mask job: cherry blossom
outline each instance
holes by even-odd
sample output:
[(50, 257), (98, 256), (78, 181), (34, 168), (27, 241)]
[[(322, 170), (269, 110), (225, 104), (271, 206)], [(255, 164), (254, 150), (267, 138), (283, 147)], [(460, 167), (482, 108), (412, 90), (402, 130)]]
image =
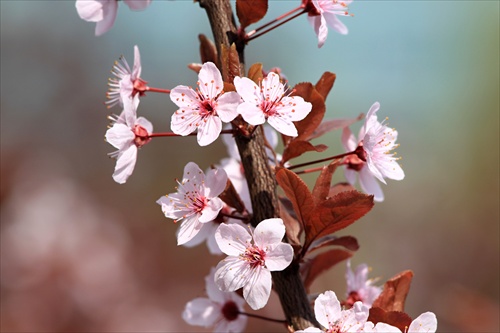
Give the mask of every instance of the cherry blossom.
[(355, 301), (360, 301), (365, 305), (370, 307), (381, 292), (381, 288), (377, 286), (372, 286), (373, 280), (368, 279), (369, 267), (365, 264), (361, 264), (357, 266), (355, 270), (351, 270), (350, 260), (348, 260), (347, 263), (346, 279), (347, 283), (347, 294), (348, 298), (345, 304), (352, 305)]
[[(412, 321), (408, 328), (403, 333), (432, 333), (436, 332), (437, 328), (437, 319), (434, 313), (430, 312), (425, 312)], [(380, 322), (375, 325), (371, 322), (367, 322), (363, 328), (363, 332), (372, 333), (370, 332), (387, 333), (402, 333), (402, 331), (398, 328), (388, 324)]]
[(208, 62), (202, 66), (198, 76), (199, 79), (196, 91), (189, 87), (180, 85), (171, 90), (170, 99), (180, 108), (172, 115), (171, 122), (171, 128), (174, 133), (185, 136), (198, 129), (197, 139), (200, 146), (205, 146), (211, 143), (217, 139), (222, 129), (222, 122), (230, 122), (238, 115), (237, 111), (237, 107), (240, 102), (240, 96), (235, 92), (223, 93), (223, 82), (221, 74), (214, 63)]
[(212, 268), (209, 275), (205, 277), (206, 291), (208, 298), (197, 298), (187, 303), (185, 309), (182, 314), (184, 320), (191, 325), (207, 327), (214, 327), (213, 332), (242, 332), (246, 326), (247, 316), (239, 314), (243, 311), (245, 301), (236, 292), (224, 292), (219, 290), (214, 281), (215, 268)]
[[(76, 9), (81, 19), (90, 22), (96, 22), (95, 36), (99, 36), (110, 30), (114, 23), (116, 18), (118, 6), (118, 0), (76, 0)], [(151, 2), (151, 0), (123, 0), (131, 10), (144, 10)]]
[(347, 6), (353, 1), (351, 0), (340, 1), (338, 0), (311, 0), (315, 10), (310, 10), (308, 14), (308, 20), (313, 27), (315, 32), (318, 37), (318, 47), (321, 48), (326, 40), (328, 33), (328, 26), (339, 33), (344, 35), (348, 33), (348, 29), (337, 17), (337, 15), (342, 16), (347, 16), (349, 15)]
[(221, 224), (215, 235), (216, 240), (220, 248), (228, 257), (221, 261), (216, 267), (215, 282), (220, 290), (228, 292), (243, 288), (243, 296), (252, 309), (260, 309), (266, 305), (270, 295), (272, 283), (271, 271), (280, 271), (288, 267), (293, 258), (293, 250), (291, 245), (281, 241), (285, 234), (285, 227), (282, 220), (278, 218), (270, 218), (259, 223), (252, 234), (242, 226), (235, 224), (229, 225)]
[(326, 330), (322, 330), (312, 327), (305, 329), (307, 330), (296, 331), (297, 333), (302, 332), (321, 332), (336, 333), (359, 332), (363, 329), (369, 314), (369, 308), (361, 302), (356, 302), (349, 310), (341, 310), (341, 306), (334, 291), (327, 291), (324, 293), (319, 295), (315, 301), (314, 310), (316, 319)]
[(235, 77), (234, 84), (237, 91), (241, 96), (244, 102), (238, 106), (238, 111), (247, 122), (252, 125), (259, 125), (267, 122), (279, 132), (285, 135), (296, 137), (298, 133), (293, 121), (298, 121), (303, 119), (308, 115), (312, 108), (311, 103), (304, 101), (302, 97), (285, 95), (286, 92), (278, 74), (270, 72), (258, 85), (248, 78), (244, 77)]
[(214, 220), (223, 206), (223, 201), (217, 197), (225, 190), (227, 179), (227, 175), (223, 169), (214, 169), (209, 171), (206, 176), (196, 163), (190, 162), (185, 166), (182, 182), (178, 182), (178, 192), (163, 196), (156, 202), (161, 205), (163, 212), (167, 218), (175, 219), (174, 222), (182, 221), (177, 237), (177, 241), (178, 245), (182, 245), (189, 241), (196, 236), (204, 224)]
[(376, 179), (386, 184), (385, 178), (400, 180), (404, 179), (404, 172), (397, 162), (398, 158), (391, 151), (400, 146), (394, 142), (397, 140), (397, 131), (386, 126), (385, 124), (378, 121), (376, 114), (380, 107), (380, 103), (376, 102), (371, 106), (366, 116), (365, 121), (359, 133), (357, 141), (348, 127), (344, 128), (342, 135), (342, 142), (346, 151), (354, 151), (358, 146), (362, 148), (363, 153), (362, 160), (359, 156), (353, 155), (348, 156), (345, 161), (346, 166), (345, 175), (350, 184), (354, 184), (356, 179), (356, 172), (358, 172), (360, 184), (363, 191), (369, 194), (374, 194), (374, 201), (384, 201), (384, 196), (382, 190)]
[(115, 77), (109, 79), (108, 83), (109, 87), (107, 94), (108, 101), (106, 101), (107, 107), (110, 108), (118, 104), (122, 105), (122, 99), (129, 98), (135, 96), (138, 92), (141, 97), (144, 93), (144, 90), (147, 82), (140, 78), (142, 68), (140, 54), (137, 44), (134, 48), (134, 62), (132, 70), (126, 60), (122, 55), (118, 61), (116, 61), (113, 67), (112, 73)]
[(122, 184), (126, 182), (128, 178), (132, 173), (136, 163), (138, 147), (140, 148), (151, 140), (149, 136), (153, 131), (152, 123), (143, 117), (137, 118), (136, 112), (139, 102), (138, 95), (137, 97), (124, 99), (124, 108), (122, 112), (118, 117), (110, 116), (113, 125), (107, 131), (105, 136), (107, 141), (119, 150), (109, 154), (112, 157), (117, 159), (113, 178), (116, 182)]

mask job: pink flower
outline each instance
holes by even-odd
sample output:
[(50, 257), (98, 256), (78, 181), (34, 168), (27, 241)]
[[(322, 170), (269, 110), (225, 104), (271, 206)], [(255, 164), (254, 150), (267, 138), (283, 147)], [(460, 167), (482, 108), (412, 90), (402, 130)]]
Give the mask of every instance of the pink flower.
[(357, 267), (354, 272), (351, 269), (350, 260), (347, 260), (347, 267), (346, 277), (347, 285), (347, 292), (348, 300), (345, 302), (349, 305), (352, 305), (355, 301), (360, 301), (367, 306), (370, 307), (381, 292), (381, 288), (377, 286), (372, 286), (373, 280), (369, 279), (368, 278), (369, 267), (365, 264), (362, 264)]
[[(117, 15), (118, 1), (116, 0), (76, 0), (76, 9), (81, 19), (90, 22), (96, 22), (95, 36), (100, 36), (109, 30), (113, 25)], [(143, 10), (150, 4), (151, 0), (123, 0), (131, 10)]]
[(265, 219), (257, 225), (252, 236), (245, 227), (235, 224), (229, 225), (221, 224), (215, 235), (220, 250), (229, 256), (217, 265), (215, 276), (215, 282), (220, 290), (228, 292), (243, 288), (243, 296), (252, 309), (256, 310), (265, 306), (270, 296), (272, 282), (271, 271), (280, 271), (288, 267), (293, 258), (293, 250), (290, 244), (281, 242), (285, 232), (285, 226), (280, 218)]
[(341, 310), (341, 306), (334, 291), (327, 291), (324, 293), (319, 295), (315, 302), (314, 309), (316, 320), (326, 329), (325, 331), (312, 327), (302, 331), (296, 331), (296, 333), (303, 332), (319, 332), (336, 333), (361, 332), (369, 315), (369, 308), (360, 302), (354, 303), (353, 307), (347, 310)]
[(178, 245), (182, 245), (189, 241), (196, 236), (204, 224), (210, 222), (216, 218), (219, 212), (223, 207), (223, 201), (217, 197), (223, 192), (226, 186), (227, 180), (227, 176), (224, 170), (220, 169), (214, 169), (209, 171), (206, 176), (196, 163), (190, 162), (184, 167), (184, 173), (182, 182), (178, 182), (178, 192), (169, 194), (162, 197), (156, 202), (161, 205), (163, 212), (167, 218), (175, 219), (175, 222), (182, 221), (177, 237)]
[[(434, 313), (430, 312), (425, 312), (418, 317), (412, 321), (410, 325), (404, 333), (432, 333), (436, 332), (437, 328), (437, 319)], [(363, 332), (369, 333), (373, 332), (386, 333), (402, 333), (400, 329), (391, 325), (384, 323), (380, 322), (375, 325), (371, 322), (367, 322), (364, 327)]]
[(222, 121), (229, 122), (233, 120), (238, 114), (236, 110), (237, 106), (240, 102), (240, 96), (235, 92), (224, 93), (222, 77), (215, 64), (207, 61), (202, 67), (199, 73), (198, 89), (196, 91), (189, 87), (180, 85), (171, 90), (170, 99), (180, 108), (172, 115), (171, 122), (171, 128), (174, 133), (185, 136), (198, 129), (197, 139), (200, 146), (205, 146), (211, 143), (217, 139), (222, 129)]
[(247, 122), (252, 125), (258, 125), (262, 124), (267, 120), (269, 124), (279, 132), (286, 135), (296, 137), (298, 134), (293, 121), (298, 121), (303, 119), (308, 115), (312, 108), (311, 103), (304, 101), (302, 97), (285, 95), (284, 85), (280, 82), (280, 78), (278, 74), (271, 72), (260, 82), (258, 87), (252, 80), (245, 77), (235, 77), (234, 84), (237, 91), (245, 101), (238, 106), (238, 111)]
[(359, 145), (363, 150), (363, 160), (355, 155), (351, 155), (346, 158), (345, 163), (347, 166), (345, 173), (346, 178), (351, 184), (355, 184), (356, 172), (359, 172), (360, 185), (364, 192), (374, 195), (375, 201), (383, 201), (384, 197), (383, 193), (375, 178), (386, 184), (385, 178), (400, 180), (404, 179), (404, 173), (397, 162), (398, 158), (391, 151), (399, 146), (395, 143), (397, 136), (397, 131), (388, 127), (377, 120), (376, 112), (380, 109), (380, 104), (377, 102), (372, 105), (365, 118), (365, 123), (360, 130), (357, 141), (348, 127), (344, 128), (342, 135), (342, 142), (346, 151), (354, 151)]
[(191, 325), (207, 327), (214, 327), (213, 332), (242, 332), (246, 326), (247, 316), (241, 314), (245, 301), (237, 294), (233, 292), (223, 292), (218, 289), (214, 282), (214, 278), (215, 268), (212, 268), (209, 275), (205, 277), (207, 298), (197, 298), (187, 303), (182, 316), (187, 323)]
[(108, 83), (109, 87), (107, 94), (108, 101), (106, 102), (108, 109), (118, 104), (123, 105), (122, 100), (128, 98), (132, 97), (139, 93), (139, 96), (142, 96), (147, 82), (140, 78), (142, 68), (139, 50), (137, 46), (134, 46), (134, 64), (132, 70), (124, 57), (120, 57), (119, 61), (116, 61), (113, 67), (112, 73), (115, 77), (109, 79)]
[(309, 12), (308, 19), (315, 31), (318, 37), (318, 47), (321, 48), (326, 40), (328, 32), (328, 26), (330, 27), (339, 33), (344, 35), (348, 33), (348, 29), (337, 17), (337, 15), (344, 16), (349, 15), (347, 6), (353, 1), (351, 0), (340, 1), (336, 0), (313, 0), (311, 1), (314, 6), (315, 11)]
[(113, 124), (107, 131), (105, 136), (107, 141), (119, 150), (109, 154), (112, 158), (117, 158), (113, 179), (118, 183), (123, 184), (132, 173), (136, 163), (138, 147), (140, 148), (151, 140), (149, 136), (153, 131), (153, 126), (148, 120), (142, 117), (137, 118), (136, 112), (139, 102), (138, 95), (137, 97), (124, 99), (124, 108), (119, 117), (110, 117)]

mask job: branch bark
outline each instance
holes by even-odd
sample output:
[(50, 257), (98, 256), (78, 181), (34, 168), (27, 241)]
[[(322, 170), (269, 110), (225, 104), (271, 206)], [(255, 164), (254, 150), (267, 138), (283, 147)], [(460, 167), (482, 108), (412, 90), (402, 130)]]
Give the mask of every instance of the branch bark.
[[(255, 226), (261, 221), (268, 218), (279, 217), (279, 203), (276, 189), (277, 185), (265, 151), (264, 134), (260, 125), (250, 138), (239, 135), (235, 137), (249, 188), (253, 211), (252, 225)], [(286, 270), (273, 273), (274, 290), (278, 293), (287, 322), (293, 330), (301, 330), (311, 326), (319, 326), (315, 318), (299, 273), (299, 264), (294, 261)], [(244, 76), (244, 44), (237, 40), (237, 31), (233, 13), (230, 5), (229, 0), (199, 0), (200, 6), (206, 10), (212, 30), (219, 57), (221, 53), (221, 44), (229, 47), (232, 42), (236, 43), (241, 65), (239, 75)]]

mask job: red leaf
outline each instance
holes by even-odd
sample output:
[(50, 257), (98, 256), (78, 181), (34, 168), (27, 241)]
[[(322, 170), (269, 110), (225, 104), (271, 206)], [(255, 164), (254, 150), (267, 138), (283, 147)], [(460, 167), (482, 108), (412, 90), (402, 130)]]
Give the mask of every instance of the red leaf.
[(328, 132), (339, 129), (343, 129), (343, 128), (351, 125), (365, 117), (366, 116), (362, 113), (355, 118), (347, 118), (328, 120), (321, 123), (314, 131), (309, 137), (308, 140), (311, 140), (319, 137)]
[(334, 82), (335, 82), (336, 76), (334, 73), (329, 72), (325, 72), (316, 84), (315, 87), (316, 89), (320, 94), (325, 101), (328, 95), (328, 94), (333, 86)]
[(311, 194), (307, 186), (298, 175), (288, 169), (280, 167), (276, 167), (276, 180), (290, 200), (297, 215), (298, 221), (304, 226), (305, 221), (309, 221), (311, 219), (311, 215), (314, 210), (314, 202)]
[(318, 239), (311, 243), (308, 253), (310, 253), (321, 248), (328, 246), (341, 246), (351, 251), (356, 251), (360, 248), (356, 238), (352, 236), (344, 236), (338, 237), (334, 235), (328, 235)]
[(342, 182), (334, 185), (330, 188), (328, 195), (328, 197), (332, 197), (342, 192), (355, 190), (354, 186), (346, 182)]
[(306, 238), (303, 250), (307, 250), (309, 246), (315, 239), (331, 234), (344, 228), (353, 223), (370, 211), (373, 206), (373, 195), (366, 195), (356, 191), (348, 191), (340, 193), (316, 206), (311, 219), (307, 219), (304, 223), (304, 229), (306, 234)]
[(206, 62), (211, 62), (217, 65), (218, 67), (218, 60), (217, 51), (215, 46), (214, 43), (203, 34), (201, 34), (197, 37), (199, 37), (200, 45), (200, 51), (201, 61), (203, 65)]
[(299, 221), (290, 214), (281, 201), (280, 202), (280, 216), (285, 226), (286, 234), (287, 239), (289, 244), (290, 244), (294, 247), (294, 251), (298, 253), (301, 248), (300, 235), (302, 231), (302, 227)]
[(226, 45), (221, 45), (221, 69), (224, 82), (233, 83), (234, 77), (240, 76), (240, 65), (238, 53), (234, 42), (230, 47), (224, 46)]
[(259, 84), (259, 83), (263, 77), (262, 67), (263, 69), (263, 67), (261, 63), (255, 63), (249, 68), (247, 77), (253, 81), (257, 84)]
[(339, 249), (334, 249), (322, 253), (309, 260), (306, 265), (306, 269), (303, 276), (304, 286), (307, 291), (313, 282), (319, 275), (332, 267), (338, 263), (351, 257), (352, 253), (351, 252)]
[(245, 211), (245, 206), (241, 198), (236, 190), (233, 185), (230, 179), (228, 178), (225, 190), (219, 195), (219, 198), (223, 201), (229, 206), (235, 209), (236, 211), (241, 213), (241, 212)]
[(322, 144), (316, 145), (316, 146), (307, 141), (297, 140), (292, 140), (285, 148), (281, 162), (283, 164), (289, 160), (296, 157), (300, 156), (306, 152), (313, 151), (320, 152), (325, 151), (328, 147)]
[(306, 101), (312, 103), (312, 109), (310, 113), (302, 120), (294, 123), (298, 132), (298, 136), (293, 140), (299, 140), (308, 141), (311, 135), (314, 131), (320, 124), (324, 116), (326, 109), (323, 97), (321, 95), (314, 87), (311, 83), (300, 83), (294, 87), (294, 91), (293, 95), (302, 97)]
[(255, 23), (262, 19), (265, 15), (267, 11), (268, 7), (268, 0), (236, 0), (236, 9), (238, 18), (242, 28), (244, 28), (251, 24)]
[(373, 305), (382, 309), (386, 311), (404, 311), (404, 307), (406, 298), (409, 291), (410, 286), (413, 276), (413, 271), (407, 270), (400, 273), (389, 280), (385, 284), (382, 292), (379, 296), (374, 302)]
[(316, 205), (323, 201), (327, 200), (330, 190), (330, 185), (332, 176), (336, 169), (340, 160), (337, 159), (331, 162), (328, 166), (324, 166), (322, 171), (317, 179), (314, 187), (312, 191), (312, 195)]
[(386, 311), (378, 307), (373, 306), (369, 311), (369, 315), (368, 320), (375, 324), (381, 322), (394, 326), (398, 328), (403, 332), (406, 332), (407, 328), (408, 328), (412, 321), (411, 317), (404, 312), (394, 311)]

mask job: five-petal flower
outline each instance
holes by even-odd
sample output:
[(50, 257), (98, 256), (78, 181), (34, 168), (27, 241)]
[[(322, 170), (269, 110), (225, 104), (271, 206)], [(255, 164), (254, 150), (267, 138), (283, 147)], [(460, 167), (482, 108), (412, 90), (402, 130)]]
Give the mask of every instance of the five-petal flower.
[(105, 136), (107, 141), (119, 150), (109, 154), (112, 157), (117, 158), (113, 179), (118, 183), (123, 184), (132, 173), (136, 162), (138, 149), (147, 143), (152, 139), (148, 136), (153, 132), (153, 127), (151, 123), (143, 117), (136, 118), (136, 112), (139, 102), (138, 95), (133, 98), (127, 98), (123, 100), (124, 108), (119, 117), (110, 117), (113, 124), (107, 131)]
[(347, 263), (346, 279), (347, 283), (347, 294), (348, 298), (345, 304), (352, 305), (355, 301), (360, 301), (364, 304), (370, 307), (382, 291), (380, 287), (372, 285), (374, 280), (368, 279), (369, 268), (366, 264), (362, 264), (358, 265), (354, 271), (351, 269), (350, 260), (348, 260)]
[(272, 283), (271, 271), (280, 271), (288, 267), (293, 258), (293, 249), (290, 244), (281, 242), (285, 232), (285, 227), (282, 220), (278, 218), (265, 219), (258, 224), (252, 236), (248, 230), (238, 224), (227, 225), (221, 223), (215, 235), (220, 250), (229, 256), (216, 265), (215, 282), (220, 289), (227, 292), (236, 290), (243, 287), (243, 296), (252, 309), (260, 309), (266, 305), (270, 295)]
[(361, 302), (356, 302), (349, 310), (341, 310), (341, 306), (334, 291), (327, 291), (319, 295), (315, 301), (314, 309), (316, 320), (326, 329), (325, 331), (312, 327), (302, 331), (296, 331), (297, 333), (302, 332), (318, 332), (336, 333), (359, 332), (363, 329), (369, 314), (369, 308)]
[(404, 179), (404, 173), (397, 161), (399, 159), (391, 151), (399, 146), (395, 142), (397, 138), (397, 131), (378, 121), (376, 114), (380, 107), (380, 103), (376, 102), (371, 106), (366, 116), (365, 122), (361, 129), (357, 141), (348, 127), (344, 128), (342, 135), (342, 142), (346, 151), (354, 151), (358, 146), (362, 147), (363, 153), (363, 160), (359, 157), (355, 155), (351, 155), (346, 158), (345, 163), (347, 167), (345, 171), (345, 175), (350, 184), (354, 184), (356, 179), (356, 172), (359, 172), (360, 185), (364, 192), (374, 195), (374, 200), (379, 201), (384, 201), (384, 196), (380, 186), (375, 179), (377, 179), (386, 184), (385, 178), (400, 180)]
[[(96, 22), (95, 36), (100, 36), (109, 30), (113, 25), (117, 15), (118, 1), (116, 0), (77, 0), (75, 5), (80, 18), (89, 22)], [(143, 10), (150, 4), (151, 0), (123, 0), (131, 10)]]
[(247, 122), (252, 125), (260, 125), (267, 121), (269, 124), (279, 132), (285, 135), (296, 137), (298, 133), (293, 121), (298, 121), (303, 119), (308, 115), (312, 108), (312, 104), (304, 101), (302, 97), (285, 95), (286, 92), (278, 74), (270, 72), (258, 85), (248, 78), (244, 77), (234, 77), (234, 84), (237, 91), (244, 101), (238, 107), (238, 111)]
[(207, 298), (197, 298), (187, 303), (185, 309), (182, 314), (183, 319), (190, 325), (209, 327), (214, 327), (213, 332), (242, 332), (247, 323), (247, 316), (239, 314), (243, 311), (243, 307), (245, 302), (237, 293), (220, 291), (214, 282), (214, 278), (215, 268), (212, 268), (209, 275), (205, 277)]
[(199, 73), (198, 89), (196, 91), (189, 87), (180, 85), (171, 90), (170, 99), (180, 108), (172, 115), (171, 122), (171, 128), (174, 133), (185, 136), (193, 132), (198, 129), (197, 139), (200, 146), (205, 146), (211, 143), (217, 139), (222, 129), (222, 122), (230, 122), (238, 115), (237, 111), (237, 107), (241, 100), (239, 95), (235, 92), (223, 93), (223, 82), (221, 74), (217, 67), (212, 62), (206, 62), (202, 67)]
[(318, 47), (321, 48), (326, 40), (328, 32), (328, 26), (330, 27), (339, 33), (344, 35), (348, 33), (348, 29), (337, 17), (337, 15), (344, 16), (348, 16), (347, 7), (353, 0), (310, 0), (314, 6), (314, 10), (308, 12), (308, 20), (313, 27), (315, 32), (318, 37)]
[(167, 218), (175, 219), (175, 222), (182, 221), (177, 237), (178, 246), (184, 244), (192, 239), (198, 234), (204, 223), (210, 222), (216, 218), (219, 212), (223, 207), (223, 202), (218, 196), (224, 191), (227, 181), (227, 175), (223, 169), (213, 169), (208, 172), (206, 176), (196, 163), (190, 162), (185, 166), (182, 182), (178, 182), (178, 192), (165, 195), (156, 202), (161, 205), (163, 212)]
[(138, 92), (140, 97), (144, 94), (144, 90), (147, 82), (140, 78), (142, 68), (140, 54), (137, 44), (134, 48), (134, 62), (132, 70), (126, 60), (122, 55), (118, 61), (116, 61), (111, 72), (115, 77), (110, 78), (108, 82), (109, 89), (106, 95), (108, 99), (106, 102), (108, 109), (118, 104), (123, 105), (123, 100), (127, 98), (134, 97)]

